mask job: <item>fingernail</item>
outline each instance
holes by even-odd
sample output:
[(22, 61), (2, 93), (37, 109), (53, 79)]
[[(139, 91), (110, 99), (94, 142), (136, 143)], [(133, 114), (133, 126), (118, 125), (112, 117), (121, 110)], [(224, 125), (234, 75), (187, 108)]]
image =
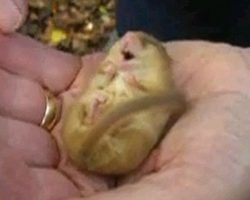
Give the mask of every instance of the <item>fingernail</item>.
[(15, 31), (20, 25), (22, 22), (23, 18), (22, 14), (17, 6), (13, 0), (4, 0), (0, 5), (0, 29), (3, 33), (7, 33)]

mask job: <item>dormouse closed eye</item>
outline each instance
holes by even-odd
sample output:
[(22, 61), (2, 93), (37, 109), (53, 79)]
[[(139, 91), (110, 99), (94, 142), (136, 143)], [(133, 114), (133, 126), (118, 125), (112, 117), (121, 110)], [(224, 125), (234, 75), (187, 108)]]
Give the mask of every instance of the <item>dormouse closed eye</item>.
[(135, 55), (131, 52), (127, 50), (124, 50), (122, 51), (123, 59), (127, 61), (129, 60), (133, 60), (131, 59), (135, 58)]

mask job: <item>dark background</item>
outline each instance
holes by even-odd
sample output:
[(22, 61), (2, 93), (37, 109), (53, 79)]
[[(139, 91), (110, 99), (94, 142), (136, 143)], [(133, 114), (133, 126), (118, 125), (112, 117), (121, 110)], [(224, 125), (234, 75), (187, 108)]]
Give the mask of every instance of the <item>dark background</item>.
[(250, 46), (250, 0), (189, 0), (119, 0), (117, 6), (117, 23), (119, 35), (123, 35), (128, 30), (142, 30), (151, 34), (160, 39), (165, 41), (177, 39), (203, 39), (207, 40), (228, 42), (234, 44), (242, 46)]

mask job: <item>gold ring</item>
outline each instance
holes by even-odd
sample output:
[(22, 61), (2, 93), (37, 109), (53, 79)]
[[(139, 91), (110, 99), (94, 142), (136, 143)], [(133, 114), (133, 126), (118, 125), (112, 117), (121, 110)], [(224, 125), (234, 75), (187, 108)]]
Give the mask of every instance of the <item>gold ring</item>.
[(55, 96), (49, 92), (50, 91), (45, 90), (46, 102), (46, 107), (44, 115), (42, 121), (40, 125), (47, 130), (51, 130), (55, 125), (55, 124), (57, 121), (59, 113), (58, 104), (58, 102)]

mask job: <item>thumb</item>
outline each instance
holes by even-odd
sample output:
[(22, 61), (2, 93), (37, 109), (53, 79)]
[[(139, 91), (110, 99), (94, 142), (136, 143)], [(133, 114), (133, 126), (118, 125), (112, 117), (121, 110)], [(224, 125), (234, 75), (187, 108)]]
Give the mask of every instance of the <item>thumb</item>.
[(27, 5), (28, 0), (0, 0), (0, 32), (7, 33), (13, 32), (17, 29), (18, 29), (20, 25), (21, 25), (25, 18), (26, 17), (28, 5)]

